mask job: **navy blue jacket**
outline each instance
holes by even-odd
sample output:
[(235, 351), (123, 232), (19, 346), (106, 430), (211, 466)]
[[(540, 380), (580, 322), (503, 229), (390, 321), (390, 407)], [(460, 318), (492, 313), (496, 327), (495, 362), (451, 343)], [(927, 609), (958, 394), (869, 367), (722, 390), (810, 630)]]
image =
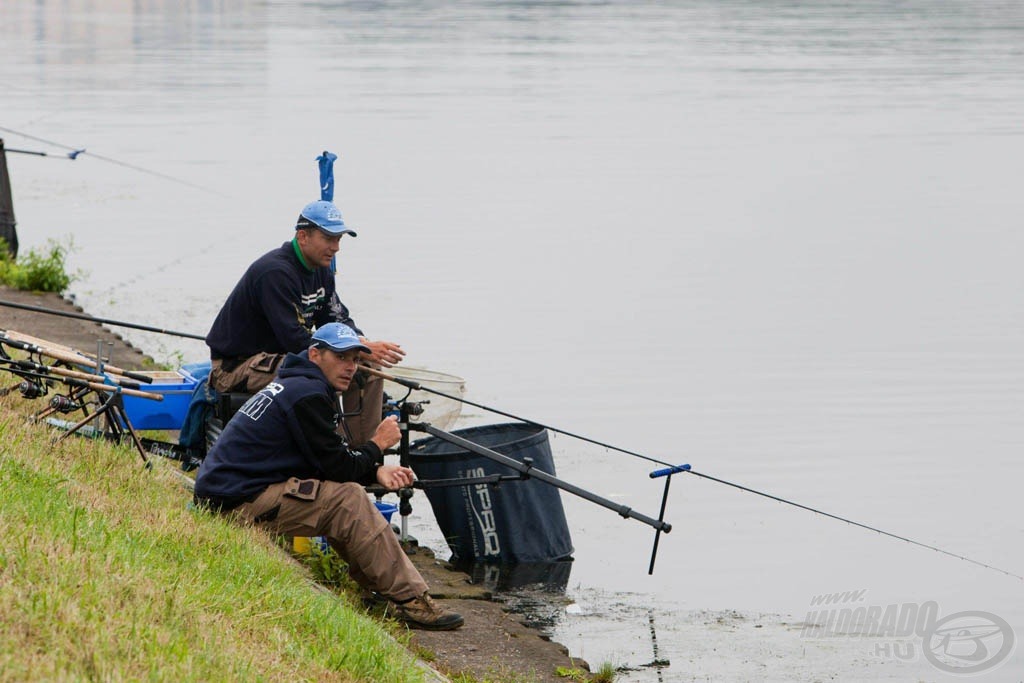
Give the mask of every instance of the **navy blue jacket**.
[(350, 447), (336, 431), (339, 419), (336, 394), (319, 367), (310, 361), (305, 351), (300, 354), (289, 354), (282, 363), (277, 375), (269, 385), (251, 397), (229, 421), (198, 470), (195, 486), (196, 499), (227, 510), (253, 499), (269, 485), (285, 481), (291, 477), (348, 482), (373, 483), (381, 451), (372, 441), (357, 448)]
[(308, 347), (313, 329), (330, 322), (340, 322), (353, 328), (358, 334), (362, 334), (350, 316), (349, 310), (337, 297), (334, 274), (328, 266), (310, 270), (299, 256), (297, 244), (291, 241), (261, 257), (250, 265), (225, 302), (206, 337), (213, 359), (244, 359), (261, 352), (274, 353), (298, 352)]

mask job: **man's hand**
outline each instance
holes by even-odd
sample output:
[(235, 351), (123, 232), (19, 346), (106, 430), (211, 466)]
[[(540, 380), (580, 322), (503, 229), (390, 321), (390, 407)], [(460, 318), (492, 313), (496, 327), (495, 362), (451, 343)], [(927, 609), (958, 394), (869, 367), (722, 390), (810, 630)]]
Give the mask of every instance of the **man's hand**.
[(382, 465), (377, 469), (376, 476), (377, 482), (388, 490), (396, 490), (400, 488), (411, 486), (414, 480), (414, 472), (409, 468), (396, 465)]
[(371, 354), (363, 354), (362, 359), (372, 365), (377, 365), (385, 368), (389, 368), (400, 362), (406, 354), (399, 344), (388, 341), (372, 341), (365, 338), (361, 338), (362, 343), (371, 349)]
[(378, 447), (382, 452), (398, 443), (401, 438), (401, 431), (398, 426), (397, 420), (397, 416), (392, 415), (387, 417), (380, 423), (371, 439)]

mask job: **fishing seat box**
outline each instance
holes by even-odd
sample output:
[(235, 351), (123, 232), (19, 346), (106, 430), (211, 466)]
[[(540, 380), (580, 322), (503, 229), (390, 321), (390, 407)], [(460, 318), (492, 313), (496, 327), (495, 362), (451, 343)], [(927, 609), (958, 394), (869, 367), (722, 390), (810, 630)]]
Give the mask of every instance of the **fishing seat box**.
[(164, 399), (160, 401), (124, 394), (122, 396), (124, 411), (132, 426), (138, 430), (179, 430), (183, 424), (198, 380), (186, 370), (182, 369), (177, 371), (150, 371), (140, 373), (154, 378), (152, 384), (140, 383), (140, 390), (161, 395)]

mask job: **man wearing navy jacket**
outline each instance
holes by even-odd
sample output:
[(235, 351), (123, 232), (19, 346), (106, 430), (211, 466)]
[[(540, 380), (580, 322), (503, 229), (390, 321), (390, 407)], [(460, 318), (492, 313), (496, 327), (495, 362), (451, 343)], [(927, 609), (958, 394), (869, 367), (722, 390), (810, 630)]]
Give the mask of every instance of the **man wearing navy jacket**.
[[(339, 322), (353, 328), (369, 351), (364, 361), (387, 368), (399, 362), (405, 354), (400, 345), (387, 341), (373, 341), (366, 339), (337, 294), (331, 262), (339, 250), (341, 236), (357, 234), (346, 226), (338, 209), (332, 202), (321, 200), (304, 206), (296, 224), (294, 238), (251, 264), (222, 307), (206, 338), (211, 354), (210, 386), (218, 392), (252, 393), (260, 390), (273, 378), (286, 353), (297, 353), (308, 347), (313, 330), (331, 322)], [(366, 378), (361, 375), (343, 395), (344, 412), (350, 417), (344, 423), (351, 441), (359, 443), (367, 440), (381, 420), (383, 385), (379, 378)]]
[(331, 547), (348, 563), (351, 577), (365, 589), (376, 592), (389, 600), (396, 617), (412, 627), (434, 630), (459, 629), (464, 618), (435, 604), (427, 592), (428, 586), (403, 551), (391, 527), (370, 500), (363, 486), (375, 482), (392, 491), (413, 485), (413, 470), (397, 465), (379, 464), (382, 452), (398, 443), (401, 435), (394, 416), (383, 420), (366, 443), (353, 447), (339, 435), (335, 391), (345, 391), (353, 379), (361, 356), (372, 352), (349, 326), (328, 322), (313, 334), (307, 351), (287, 355), (274, 379), (248, 400), (230, 420), (198, 470), (195, 485), (196, 503), (216, 511), (233, 515), (275, 533), (300, 537), (325, 536)]

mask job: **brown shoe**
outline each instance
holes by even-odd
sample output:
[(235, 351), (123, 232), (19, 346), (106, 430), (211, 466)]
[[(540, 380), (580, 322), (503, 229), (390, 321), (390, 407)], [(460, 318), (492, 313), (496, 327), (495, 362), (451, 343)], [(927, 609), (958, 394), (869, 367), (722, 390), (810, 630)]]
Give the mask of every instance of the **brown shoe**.
[(427, 592), (420, 596), (401, 604), (392, 603), (396, 618), (413, 628), (428, 630), (455, 630), (464, 624), (463, 616), (444, 609), (434, 602)]

